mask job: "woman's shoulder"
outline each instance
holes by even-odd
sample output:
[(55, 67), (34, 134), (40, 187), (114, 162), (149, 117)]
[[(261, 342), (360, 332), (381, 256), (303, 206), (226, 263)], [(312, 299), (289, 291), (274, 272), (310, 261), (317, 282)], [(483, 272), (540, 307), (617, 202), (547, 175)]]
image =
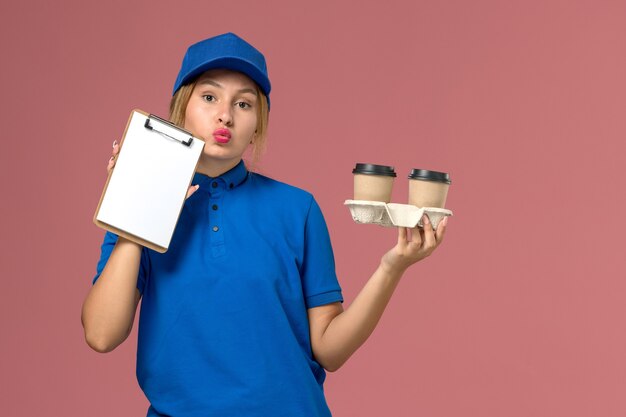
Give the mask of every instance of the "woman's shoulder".
[(283, 201), (287, 200), (290, 201), (303, 203), (308, 206), (314, 198), (310, 192), (298, 187), (269, 177), (259, 173), (251, 172), (249, 178), (253, 187), (260, 192), (267, 193), (273, 197), (279, 198)]

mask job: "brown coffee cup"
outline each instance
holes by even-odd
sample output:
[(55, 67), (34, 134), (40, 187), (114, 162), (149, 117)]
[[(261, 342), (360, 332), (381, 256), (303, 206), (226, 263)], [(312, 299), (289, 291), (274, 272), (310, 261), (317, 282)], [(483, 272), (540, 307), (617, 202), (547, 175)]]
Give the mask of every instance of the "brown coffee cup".
[(445, 208), (445, 204), (448, 190), (451, 181), (448, 173), (419, 169), (413, 169), (409, 175), (409, 204), (419, 207), (428, 207)]
[(396, 174), (393, 166), (388, 166), (371, 164), (357, 163), (353, 170), (354, 178), (354, 200), (377, 201), (388, 203), (391, 201), (391, 197), (393, 184)]

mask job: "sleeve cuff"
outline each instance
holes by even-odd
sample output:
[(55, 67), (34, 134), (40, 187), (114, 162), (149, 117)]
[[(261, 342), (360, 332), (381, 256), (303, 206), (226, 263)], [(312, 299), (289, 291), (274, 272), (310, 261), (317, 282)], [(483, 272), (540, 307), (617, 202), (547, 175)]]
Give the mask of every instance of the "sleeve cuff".
[(306, 300), (306, 307), (311, 308), (335, 302), (343, 302), (343, 298), (342, 295), (341, 290), (335, 290), (315, 295), (307, 297)]

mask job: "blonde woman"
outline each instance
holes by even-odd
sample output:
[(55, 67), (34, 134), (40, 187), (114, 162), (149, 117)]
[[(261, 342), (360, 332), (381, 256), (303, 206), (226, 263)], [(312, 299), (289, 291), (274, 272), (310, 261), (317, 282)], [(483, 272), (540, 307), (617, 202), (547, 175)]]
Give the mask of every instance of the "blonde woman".
[[(141, 298), (137, 360), (137, 379), (150, 404), (147, 416), (273, 416), (306, 417), (331, 416), (322, 390), (326, 371), (336, 371), (363, 344), (376, 326), (400, 278), (409, 266), (430, 254), (442, 241), (446, 227), (445, 219), (435, 234), (426, 216), (424, 229), (399, 229), (398, 243), (382, 257), (379, 266), (349, 308), (344, 311), (329, 235), (320, 208), (310, 193), (248, 170), (242, 158), (249, 146), (257, 158), (266, 140), (271, 85), (263, 55), (243, 39), (229, 32), (200, 42), (189, 47), (174, 87), (169, 120), (207, 141), (168, 252), (160, 254), (108, 232), (105, 236), (93, 285), (83, 305), (82, 318), (87, 344), (99, 352), (111, 351), (128, 337)], [(119, 147), (115, 144), (108, 169), (112, 170)]]

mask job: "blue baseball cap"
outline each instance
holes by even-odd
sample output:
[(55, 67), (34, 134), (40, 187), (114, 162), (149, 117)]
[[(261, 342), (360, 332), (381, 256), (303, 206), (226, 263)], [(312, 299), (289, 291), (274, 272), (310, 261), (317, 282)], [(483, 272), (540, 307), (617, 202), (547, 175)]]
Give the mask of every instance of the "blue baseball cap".
[(226, 33), (199, 42), (190, 46), (183, 59), (181, 68), (176, 80), (172, 95), (176, 93), (181, 86), (190, 82), (196, 77), (210, 69), (227, 69), (237, 71), (246, 75), (256, 83), (267, 97), (269, 109), (269, 94), (272, 86), (268, 77), (266, 62), (262, 53), (240, 37), (232, 33)]

